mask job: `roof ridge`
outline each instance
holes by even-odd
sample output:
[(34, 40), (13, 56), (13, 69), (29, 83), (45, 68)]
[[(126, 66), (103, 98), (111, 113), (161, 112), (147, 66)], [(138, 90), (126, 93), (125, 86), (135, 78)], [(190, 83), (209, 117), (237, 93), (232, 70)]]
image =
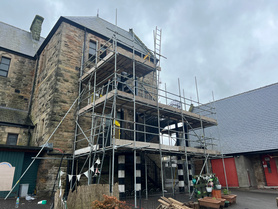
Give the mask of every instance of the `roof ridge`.
[(278, 82), (264, 86), (260, 87), (250, 90), (243, 92), (233, 95), (223, 98), (213, 101), (201, 104), (202, 105), (195, 106), (194, 104), (194, 108), (196, 108), (208, 105), (208, 104), (212, 104), (212, 103), (221, 101), (229, 99), (235, 97), (249, 93), (253, 92), (266, 88), (273, 86), (278, 85)]
[(253, 89), (243, 92), (233, 95), (223, 98), (210, 102), (207, 103), (207, 104), (220, 101), (232, 98), (233, 97), (239, 96), (242, 95), (256, 91), (266, 88), (276, 85), (278, 85), (278, 82), (271, 84), (264, 86), (263, 86)]
[[(120, 35), (122, 37), (126, 39), (126, 41), (121, 40), (124, 44), (125, 45), (130, 48), (131, 45), (132, 47), (132, 33), (128, 30), (126, 30), (98, 16), (60, 16), (63, 18), (79, 25), (86, 28), (91, 29), (108, 38), (112, 38), (110, 33), (116, 33)], [(150, 52), (149, 48), (144, 44), (142, 44), (142, 40), (141, 42), (139, 38), (135, 33), (135, 39), (134, 44), (137, 51), (143, 54)], [(90, 20), (94, 21), (98, 24), (96, 24), (96, 28), (92, 28), (92, 26), (90, 22)], [(103, 30), (98, 31), (97, 26), (102, 27)]]
[[(146, 50), (152, 54), (148, 47), (144, 44), (141, 40), (135, 33), (133, 29), (132, 28), (132, 33), (134, 33), (135, 37), (139, 43), (137, 44), (141, 44)], [(98, 16), (95, 16), (95, 17), (100, 19), (114, 26), (115, 26), (120, 29), (128, 33), (129, 34), (130, 34), (130, 30), (126, 30), (120, 27), (119, 26), (112, 23)]]
[(129, 31), (122, 28), (117, 25), (114, 24), (98, 16), (61, 16), (65, 18), (70, 17), (74, 18), (83, 17), (97, 18), (102, 20), (103, 21), (104, 21), (109, 24), (114, 26), (128, 33), (129, 33)]
[(129, 33), (129, 31), (122, 28), (117, 25), (110, 22), (98, 16), (93, 16), (100, 19), (114, 26), (115, 26), (120, 29), (128, 33)]
[(134, 33), (135, 37), (139, 42), (141, 45), (142, 43), (142, 45), (148, 52), (149, 54), (150, 52), (150, 55), (154, 56), (154, 54), (152, 52), (142, 41), (135, 33), (133, 29), (132, 28), (132, 33)]

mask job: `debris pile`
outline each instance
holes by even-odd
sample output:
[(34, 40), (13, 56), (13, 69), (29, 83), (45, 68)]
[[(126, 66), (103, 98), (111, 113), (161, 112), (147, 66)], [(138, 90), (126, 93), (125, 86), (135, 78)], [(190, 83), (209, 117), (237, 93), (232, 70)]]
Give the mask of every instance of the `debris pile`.
[(161, 204), (155, 209), (192, 209), (186, 206), (185, 205), (185, 204), (178, 201), (172, 198), (160, 197), (162, 198), (158, 200)]

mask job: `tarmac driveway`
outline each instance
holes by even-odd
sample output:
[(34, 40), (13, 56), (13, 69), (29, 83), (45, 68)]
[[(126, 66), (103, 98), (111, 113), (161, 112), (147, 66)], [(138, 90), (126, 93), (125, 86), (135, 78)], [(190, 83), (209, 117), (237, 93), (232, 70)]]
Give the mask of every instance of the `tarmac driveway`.
[[(237, 203), (231, 205), (226, 209), (278, 209), (277, 205), (276, 204), (276, 197), (278, 197), (278, 190), (269, 190), (271, 189), (264, 190), (260, 190), (256, 189), (252, 190), (246, 189), (230, 189), (232, 194), (236, 194), (237, 196)], [(157, 200), (159, 199), (161, 195), (156, 195), (148, 198), (150, 199), (146, 200), (144, 199), (146, 198), (142, 198), (141, 203), (143, 209), (156, 209), (156, 208), (159, 204)], [(189, 199), (188, 194), (178, 194), (173, 198), (181, 202), (185, 202), (189, 201)], [(128, 199), (127, 202), (131, 205), (135, 204), (134, 203), (133, 199)], [(165, 196), (167, 197), (171, 197), (171, 195), (166, 193)], [(137, 205), (139, 205), (140, 200), (138, 200)], [(192, 200), (195, 201), (197, 200)]]
[(235, 189), (231, 189), (232, 193), (237, 195), (237, 203), (230, 206), (227, 208), (234, 209), (277, 209), (276, 201), (276, 197), (278, 197), (278, 192), (275, 190), (249, 190)]
[[(49, 198), (42, 198), (36, 199), (32, 201), (28, 201), (24, 199), (26, 198), (20, 198), (20, 203), (18, 208), (21, 209), (49, 209), (52, 202), (51, 203)], [(1, 199), (0, 200), (0, 209), (8, 209), (15, 208), (16, 198), (8, 198), (7, 200)], [(37, 204), (37, 203), (42, 200), (47, 200), (47, 204), (43, 205), (41, 204)]]
[[(229, 206), (227, 209), (277, 209), (276, 201), (276, 197), (278, 197), (278, 191), (269, 189), (265, 190), (259, 190), (255, 189), (253, 190), (235, 189), (231, 189), (232, 194), (237, 194), (237, 203)], [(52, 202), (49, 198), (42, 198), (31, 201), (26, 201), (23, 197), (20, 201), (19, 209), (49, 209)], [(159, 204), (157, 200), (159, 199), (160, 195), (150, 197), (147, 201), (143, 197), (141, 201), (142, 208), (147, 209), (155, 209)], [(16, 200), (15, 198), (11, 198), (6, 200), (0, 198), (0, 209), (8, 209), (15, 208), (15, 204)], [(177, 194), (174, 198), (182, 202), (188, 201), (188, 195), (182, 194)], [(38, 205), (37, 202), (44, 199), (48, 200), (46, 205)], [(126, 200), (130, 205), (134, 205), (133, 199)], [(167, 194), (165, 195), (170, 197)], [(138, 204), (139, 206), (139, 199)]]

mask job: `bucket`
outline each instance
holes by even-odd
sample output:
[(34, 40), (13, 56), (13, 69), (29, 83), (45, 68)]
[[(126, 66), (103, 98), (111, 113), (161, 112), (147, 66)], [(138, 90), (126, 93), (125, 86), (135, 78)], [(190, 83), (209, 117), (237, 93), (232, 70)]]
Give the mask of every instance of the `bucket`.
[(46, 204), (47, 202), (47, 200), (41, 200), (43, 201), (39, 201), (38, 204)]
[(221, 190), (221, 185), (216, 185), (216, 189)]
[(212, 192), (212, 187), (206, 187), (207, 192)]

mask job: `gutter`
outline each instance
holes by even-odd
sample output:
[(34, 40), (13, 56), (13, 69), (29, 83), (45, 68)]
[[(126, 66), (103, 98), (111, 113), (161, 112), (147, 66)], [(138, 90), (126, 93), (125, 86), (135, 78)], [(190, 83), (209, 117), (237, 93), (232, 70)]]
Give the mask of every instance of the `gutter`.
[(15, 51), (5, 48), (4, 48), (0, 46), (0, 50), (2, 50), (6, 52), (14, 54), (19, 56), (33, 60), (35, 60), (35, 57), (34, 57), (30, 55), (28, 55)]
[(30, 125), (28, 128), (28, 137), (27, 146), (30, 146), (31, 137), (32, 137), (30, 129)]
[(28, 113), (27, 115), (29, 116), (31, 111), (32, 103), (34, 92), (36, 81), (38, 68), (39, 60), (40, 57), (37, 53), (36, 56), (36, 65), (34, 79), (31, 93), (29, 105), (28, 109)]
[[(36, 81), (38, 68), (39, 60), (40, 56), (36, 54), (35, 56), (36, 62), (35, 72), (34, 77), (32, 88), (29, 104), (27, 116), (31, 118), (30, 116), (33, 100), (34, 92)], [(32, 136), (30, 129), (31, 126), (29, 124), (28, 129), (28, 140), (27, 145), (30, 146), (30, 144)]]
[(34, 126), (32, 125), (19, 124), (4, 122), (0, 122), (0, 125), (3, 126), (17, 127), (22, 128), (32, 128), (33, 130)]

